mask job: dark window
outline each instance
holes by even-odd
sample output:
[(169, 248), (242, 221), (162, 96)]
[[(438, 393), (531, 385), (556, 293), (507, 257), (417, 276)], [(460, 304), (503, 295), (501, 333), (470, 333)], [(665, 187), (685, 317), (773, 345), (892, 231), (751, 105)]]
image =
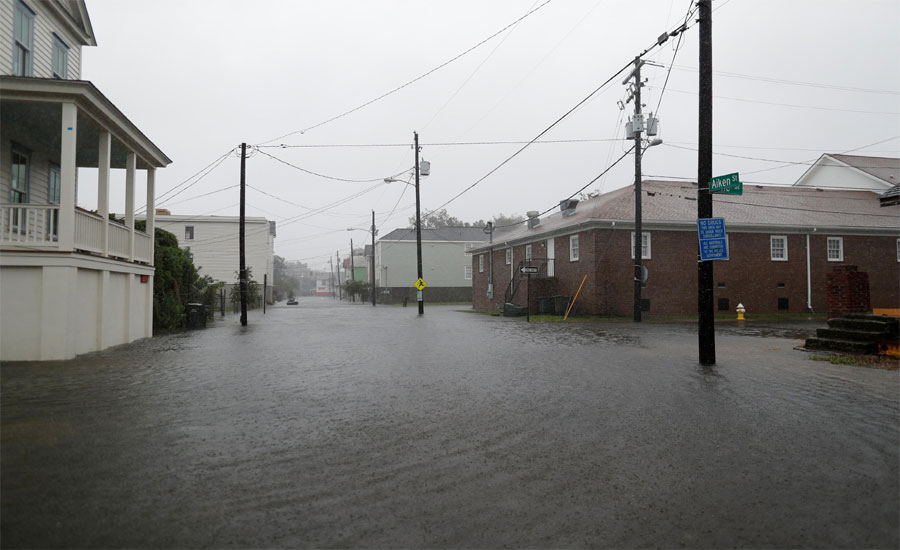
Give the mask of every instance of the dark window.
[(721, 311), (730, 311), (729, 303), (729, 299), (727, 298), (719, 298), (718, 301), (718, 310)]
[(777, 283), (777, 288), (785, 288), (785, 283), (781, 282)]
[(192, 226), (185, 226), (185, 239), (188, 240), (193, 240), (194, 238), (194, 227)]
[(789, 302), (788, 298), (778, 298), (778, 309), (781, 310), (785, 310), (789, 309)]
[(718, 282), (720, 283), (717, 283), (717, 287), (720, 288), (724, 288), (726, 287), (726, 283), (722, 282)]

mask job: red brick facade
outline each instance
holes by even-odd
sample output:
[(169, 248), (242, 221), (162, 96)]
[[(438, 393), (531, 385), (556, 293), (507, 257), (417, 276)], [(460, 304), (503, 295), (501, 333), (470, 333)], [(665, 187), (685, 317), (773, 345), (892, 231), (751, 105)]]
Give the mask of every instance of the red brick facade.
[(871, 311), (869, 279), (867, 273), (858, 271), (857, 266), (851, 265), (842, 265), (834, 268), (832, 272), (827, 274), (827, 296), (826, 300), (828, 316), (830, 318), (837, 317), (849, 313), (865, 313)]
[[(783, 232), (757, 233), (728, 230), (730, 260), (716, 261), (714, 267), (715, 310), (733, 312), (740, 302), (751, 313), (826, 311), (828, 276), (836, 266), (851, 264), (868, 274), (872, 307), (900, 307), (900, 263), (897, 256), (897, 237), (809, 233), (809, 266), (812, 295), (811, 308), (808, 302), (807, 265), (807, 234), (791, 234)], [(608, 227), (579, 231), (579, 259), (571, 262), (568, 235), (554, 237), (555, 258), (555, 277), (546, 277), (544, 271), (531, 281), (531, 308), (536, 312), (539, 298), (556, 295), (574, 296), (585, 274), (587, 278), (572, 313), (630, 316), (633, 309), (633, 271), (630, 248), (631, 230)], [(645, 232), (650, 234), (650, 258), (642, 260), (650, 275), (641, 297), (650, 302), (646, 315), (696, 314), (697, 310), (697, 231), (664, 229), (645, 226)], [(479, 273), (479, 254), (473, 254), (473, 308), (481, 310), (501, 310), (512, 270), (525, 258), (525, 244), (514, 246), (511, 266), (505, 263), (507, 247), (502, 243), (494, 243), (494, 299), (486, 297), (489, 269), (488, 254), (484, 254), (484, 271)], [(772, 235), (787, 238), (786, 260), (772, 260), (771, 239)], [(842, 237), (842, 261), (828, 261), (827, 237)], [(546, 237), (532, 243), (532, 258), (547, 257)], [(513, 299), (514, 303), (525, 305), (528, 282), (523, 281)]]

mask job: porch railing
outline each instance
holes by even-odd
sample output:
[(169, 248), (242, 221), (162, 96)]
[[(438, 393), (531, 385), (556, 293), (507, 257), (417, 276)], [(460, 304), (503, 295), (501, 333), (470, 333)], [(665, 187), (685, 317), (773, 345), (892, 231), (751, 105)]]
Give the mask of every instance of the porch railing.
[[(44, 248), (49, 249), (58, 248), (58, 229), (59, 205), (4, 204), (0, 204), (0, 245), (10, 247)], [(105, 221), (108, 228), (108, 255), (124, 259), (129, 258), (129, 232), (127, 228), (118, 223), (104, 219), (96, 213), (75, 209), (74, 248), (102, 255), (102, 233)], [(145, 233), (135, 230), (134, 247), (134, 261), (151, 263), (151, 237)]]

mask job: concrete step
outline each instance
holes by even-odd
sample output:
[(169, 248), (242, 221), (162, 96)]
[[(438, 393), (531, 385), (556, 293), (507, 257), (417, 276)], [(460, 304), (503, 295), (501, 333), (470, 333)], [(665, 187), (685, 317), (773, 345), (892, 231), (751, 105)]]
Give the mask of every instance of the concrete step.
[(899, 334), (900, 326), (896, 319), (888, 317), (880, 318), (874, 316), (858, 317), (853, 317), (847, 316), (837, 318), (829, 319), (828, 324), (830, 329), (837, 329), (855, 331), (862, 331), (883, 334), (887, 336)]
[(859, 342), (847, 340), (842, 340), (818, 338), (808, 338), (805, 343), (805, 347), (808, 349), (833, 351), (837, 352), (853, 354), (877, 354), (879, 349), (877, 343), (873, 342)]
[(816, 329), (816, 337), (823, 339), (840, 340), (860, 342), (878, 342), (884, 340), (887, 336), (882, 332), (874, 332), (866, 330), (853, 330), (841, 328)]

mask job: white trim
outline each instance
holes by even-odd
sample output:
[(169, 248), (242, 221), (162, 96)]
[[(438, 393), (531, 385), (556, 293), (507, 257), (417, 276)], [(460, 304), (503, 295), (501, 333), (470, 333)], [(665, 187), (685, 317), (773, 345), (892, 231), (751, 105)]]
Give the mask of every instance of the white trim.
[[(844, 260), (843, 237), (836, 237), (830, 236), (826, 238), (826, 256), (828, 261), (833, 262), (843, 262)], [(833, 258), (831, 256), (831, 248), (830, 246), (832, 242), (836, 242), (838, 244), (837, 251), (838, 252), (837, 257)]]
[[(642, 259), (651, 259), (651, 233), (649, 232), (642, 231)], [(631, 251), (631, 259), (635, 259), (635, 233), (630, 231)], [(644, 255), (644, 238), (646, 238), (646, 255)]]
[(482, 255), (478, 255), (479, 262), (478, 260), (479, 265), (478, 272), (483, 274), (484, 270), (484, 262), (485, 258), (484, 254), (480, 254)]
[(512, 263), (512, 249), (511, 247), (506, 249), (505, 261), (505, 265), (511, 265)]
[(527, 244), (525, 247), (525, 260), (531, 260), (532, 258), (532, 253), (533, 247), (532, 249), (532, 244)]
[[(788, 261), (788, 241), (787, 236), (783, 235), (770, 235), (770, 261)], [(774, 244), (776, 239), (782, 239), (784, 244), (783, 249), (783, 257), (775, 257), (774, 252)]]
[(580, 257), (580, 243), (579, 234), (570, 235), (569, 240), (569, 258), (570, 262), (579, 261)]
[(472, 270), (472, 266), (471, 265), (467, 265), (465, 266), (464, 267), (464, 279), (468, 280), (472, 280), (473, 276)]

